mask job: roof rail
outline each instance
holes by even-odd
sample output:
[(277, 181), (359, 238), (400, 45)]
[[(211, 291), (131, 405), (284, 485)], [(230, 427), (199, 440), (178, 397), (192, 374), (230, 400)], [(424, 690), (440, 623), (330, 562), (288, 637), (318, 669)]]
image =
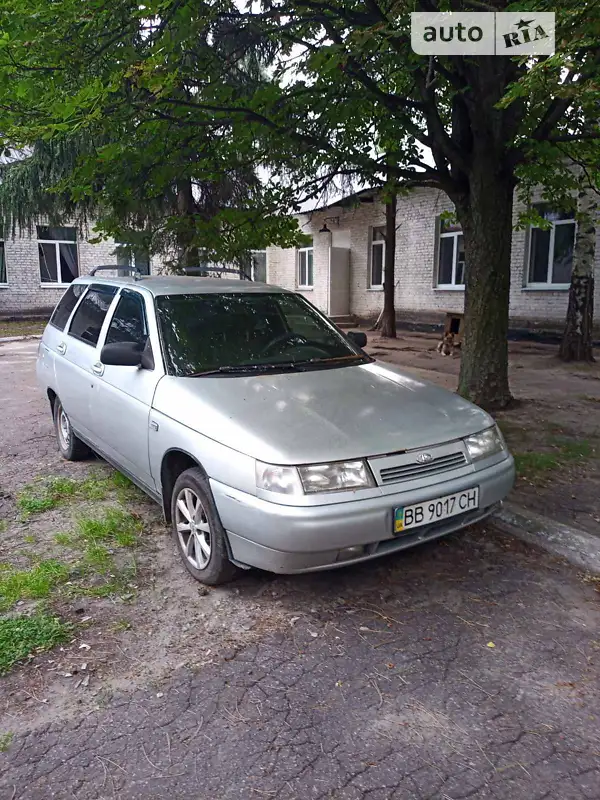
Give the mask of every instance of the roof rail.
[(252, 281), (251, 276), (246, 273), (243, 269), (239, 268), (240, 269), (221, 267), (217, 267), (206, 265), (199, 265), (197, 266), (183, 267), (184, 274), (189, 275), (204, 275), (208, 276), (211, 273), (225, 273), (234, 274), (245, 280)]
[(138, 268), (133, 266), (117, 265), (101, 265), (93, 268), (92, 269), (89, 274), (91, 276), (95, 276), (97, 272), (102, 271), (113, 271), (115, 270), (123, 272), (128, 272), (133, 273), (136, 280), (139, 280), (142, 276), (142, 274)]

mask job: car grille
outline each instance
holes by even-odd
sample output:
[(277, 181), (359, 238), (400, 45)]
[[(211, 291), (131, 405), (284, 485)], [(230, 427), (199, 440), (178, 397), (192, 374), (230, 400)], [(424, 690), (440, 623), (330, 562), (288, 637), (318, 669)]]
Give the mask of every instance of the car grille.
[(421, 464), (416, 461), (417, 453), (415, 453), (415, 460), (410, 463), (387, 467), (379, 471), (380, 483), (384, 485), (409, 480), (426, 477), (439, 473), (459, 468), (465, 465), (467, 462), (464, 452), (458, 451), (434, 457), (431, 461)]

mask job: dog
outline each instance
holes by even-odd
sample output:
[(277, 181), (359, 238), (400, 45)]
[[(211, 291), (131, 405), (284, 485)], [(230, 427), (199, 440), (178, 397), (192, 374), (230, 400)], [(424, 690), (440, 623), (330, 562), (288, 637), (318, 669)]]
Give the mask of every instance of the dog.
[(454, 338), (454, 333), (450, 332), (446, 332), (443, 336), (437, 347), (437, 352), (445, 356), (452, 355), (454, 354), (455, 347)]

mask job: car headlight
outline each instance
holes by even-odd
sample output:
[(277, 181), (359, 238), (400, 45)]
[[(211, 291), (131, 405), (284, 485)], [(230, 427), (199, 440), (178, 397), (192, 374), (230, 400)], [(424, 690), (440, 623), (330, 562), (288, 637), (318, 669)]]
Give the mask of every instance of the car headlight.
[(256, 479), (257, 487), (265, 490), (287, 494), (310, 494), (324, 492), (340, 491), (371, 487), (375, 485), (371, 474), (364, 461), (360, 460), (339, 462), (296, 467), (284, 467), (265, 464), (260, 462), (256, 462)]
[(257, 488), (288, 495), (295, 495), (303, 493), (302, 486), (296, 467), (278, 466), (263, 463), (256, 461), (256, 482)]
[(504, 440), (497, 426), (494, 426), (474, 435), (467, 437), (464, 441), (471, 460), (474, 461), (489, 457), (506, 449)]
[(366, 488), (374, 486), (371, 474), (363, 460), (350, 461), (298, 467), (300, 477), (305, 493), (311, 493), (333, 491), (341, 491), (351, 489)]

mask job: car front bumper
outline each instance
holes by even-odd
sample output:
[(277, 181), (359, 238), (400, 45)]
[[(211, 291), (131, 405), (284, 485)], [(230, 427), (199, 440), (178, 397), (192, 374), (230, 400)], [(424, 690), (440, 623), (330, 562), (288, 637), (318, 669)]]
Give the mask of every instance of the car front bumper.
[[(453, 478), (424, 488), (400, 490), (395, 494), (328, 505), (298, 507), (272, 503), (211, 480), (212, 491), (222, 523), (227, 532), (232, 559), (237, 563), (279, 573), (298, 573), (338, 567), (371, 559), (437, 538), (487, 517), (507, 495), (513, 486), (515, 474), (513, 458), (509, 457), (495, 465), (460, 478)], [(480, 489), (479, 508), (396, 536), (392, 534), (394, 509), (422, 502), (476, 487)]]

